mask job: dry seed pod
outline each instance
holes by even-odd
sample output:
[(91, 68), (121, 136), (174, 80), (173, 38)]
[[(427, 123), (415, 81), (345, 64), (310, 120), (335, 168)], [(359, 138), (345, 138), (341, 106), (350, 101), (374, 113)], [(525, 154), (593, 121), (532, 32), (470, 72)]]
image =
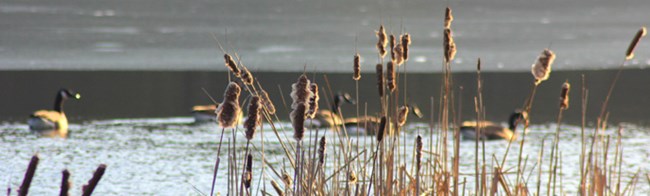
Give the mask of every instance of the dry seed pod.
[(384, 95), (384, 90), (385, 88), (384, 83), (383, 66), (383, 65), (379, 63), (379, 64), (376, 65), (376, 72), (377, 78), (378, 92), (380, 97), (383, 97)]
[(548, 79), (549, 76), (551, 72), (552, 64), (555, 59), (555, 55), (551, 50), (547, 49), (545, 49), (540, 55), (537, 60), (535, 64), (532, 65), (532, 71), (531, 71), (535, 79), (535, 84), (537, 85), (543, 81)]
[(406, 122), (408, 117), (409, 111), (409, 107), (407, 106), (401, 106), (400, 109), (398, 117), (398, 124), (399, 126), (403, 126)]
[(236, 76), (239, 77), (241, 73), (238, 67), (236, 62), (234, 60), (229, 54), (225, 54), (224, 56), (225, 62), (225, 66), (229, 68), (232, 73)]
[(354, 56), (354, 65), (353, 69), (354, 69), (353, 79), (358, 81), (361, 77), (360, 72), (360, 56), (357, 52)]
[(230, 82), (224, 94), (224, 101), (219, 106), (216, 111), (217, 115), (217, 120), (220, 126), (227, 128), (231, 128), (235, 126), (239, 120), (239, 115), (241, 111), (239, 104), (239, 97), (241, 92), (241, 88), (234, 82)]
[(319, 162), (321, 165), (324, 164), (325, 159), (326, 147), (326, 140), (325, 136), (322, 136), (319, 143), (320, 145), (319, 144), (318, 154), (318, 158)]
[(456, 53), (456, 45), (454, 41), (453, 36), (451, 29), (445, 29), (444, 34), (444, 53), (445, 61), (448, 62), (452, 61), (455, 57)]
[(390, 48), (391, 56), (391, 60), (394, 61), (396, 57), (393, 49), (395, 48), (396, 43), (395, 36), (391, 34), (389, 37)]
[(387, 38), (385, 30), (383, 24), (382, 26), (381, 24), (379, 29), (376, 33), (376, 35), (378, 39), (378, 41), (376, 45), (377, 48), (382, 59), (383, 58), (384, 58), (386, 54), (387, 53), (385, 48), (387, 44)]
[(318, 103), (320, 98), (319, 99), (318, 86), (316, 83), (311, 83), (310, 86), (310, 90), (312, 93), (312, 95), (309, 99), (309, 108), (307, 112), (307, 118), (311, 118), (311, 119), (315, 118), (316, 115), (319, 107)]
[(379, 127), (378, 128), (376, 138), (377, 136), (377, 141), (380, 142), (383, 140), (385, 133), (386, 126), (386, 122), (387, 120), (385, 116), (383, 116), (380, 121)]
[(395, 56), (394, 63), (399, 66), (400, 64), (401, 66), (404, 62), (403, 53), (404, 53), (403, 48), (401, 43), (399, 44), (397, 44), (393, 49)]
[(401, 43), (403, 50), (402, 48), (402, 53), (403, 59), (404, 61), (408, 61), (409, 53), (409, 46), (411, 45), (411, 41), (410, 34), (406, 33), (405, 34), (401, 36)]
[(275, 114), (276, 110), (273, 103), (272, 102), (269, 97), (268, 93), (264, 90), (262, 89), (261, 91), (262, 101), (268, 113), (271, 115)]
[(638, 43), (642, 37), (643, 37), (647, 34), (646, 27), (642, 27), (636, 34), (629, 46), (626, 52), (626, 60), (630, 60), (630, 59), (634, 58), (634, 50), (638, 44)]
[(421, 164), (422, 152), (423, 147), (422, 138), (419, 134), (416, 138), (416, 166), (419, 167), (420, 167)]
[(388, 89), (392, 92), (395, 90), (396, 86), (396, 79), (394, 63), (392, 62), (388, 62), (387, 65), (387, 83)]
[(261, 101), (260, 97), (256, 96), (253, 96), (250, 101), (248, 109), (248, 117), (245, 122), (244, 124), (244, 128), (246, 129), (245, 133), (246, 137), (248, 140), (252, 140), (255, 134), (256, 129), (261, 123)]
[(567, 80), (562, 86), (562, 89), (560, 97), (560, 108), (564, 110), (568, 109), (569, 107), (569, 99), (570, 85)]
[(243, 72), (242, 70), (241, 77), (242, 82), (243, 82), (248, 85), (252, 85), (254, 81), (254, 79), (250, 71), (244, 66), (242, 66)]
[(284, 192), (277, 182), (276, 182), (273, 180), (271, 180), (271, 184), (274, 189), (278, 195), (279, 196), (284, 196)]
[(450, 7), (447, 7), (445, 11), (445, 20), (444, 25), (445, 29), (450, 29), (451, 24), (453, 20), (453, 18), (452, 11)]

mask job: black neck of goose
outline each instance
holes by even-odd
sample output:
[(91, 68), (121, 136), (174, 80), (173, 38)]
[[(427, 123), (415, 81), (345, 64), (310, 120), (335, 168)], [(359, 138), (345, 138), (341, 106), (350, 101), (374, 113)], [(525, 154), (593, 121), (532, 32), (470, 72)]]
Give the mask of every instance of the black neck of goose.
[(54, 110), (59, 112), (63, 112), (64, 99), (61, 94), (62, 93), (59, 93), (56, 98), (55, 101), (54, 106)]
[(332, 102), (334, 102), (332, 106), (332, 112), (336, 114), (338, 114), (339, 111), (338, 111), (341, 105), (341, 97), (337, 95), (337, 96), (334, 97), (334, 101)]
[(510, 116), (509, 121), (509, 129), (514, 132), (515, 132), (517, 124), (523, 123), (522, 116), (522, 115), (518, 113), (514, 113)]

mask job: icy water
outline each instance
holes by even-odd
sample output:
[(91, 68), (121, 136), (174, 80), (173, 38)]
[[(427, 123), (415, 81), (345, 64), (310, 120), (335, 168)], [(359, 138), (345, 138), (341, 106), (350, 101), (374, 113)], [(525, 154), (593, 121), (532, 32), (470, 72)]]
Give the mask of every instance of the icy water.
[[(81, 124), (74, 124), (70, 127), (71, 135), (68, 139), (44, 138), (38, 137), (30, 132), (25, 124), (11, 123), (1, 124), (0, 145), (0, 169), (1, 183), (11, 186), (15, 191), (19, 185), (31, 156), (37, 152), (41, 160), (29, 193), (35, 195), (52, 195), (59, 192), (61, 170), (68, 168), (71, 172), (73, 185), (71, 193), (77, 196), (80, 192), (80, 186), (87, 183), (96, 167), (102, 162), (108, 165), (106, 172), (95, 192), (98, 195), (198, 195), (209, 192), (215, 159), (220, 128), (215, 124), (193, 125), (190, 117), (172, 118), (91, 121)], [(638, 172), (644, 176), (650, 168), (647, 163), (650, 155), (647, 145), (650, 140), (647, 129), (626, 125), (622, 141), (625, 150), (622, 183), (627, 184), (634, 173)], [(562, 173), (563, 190), (570, 195), (575, 194), (579, 176), (578, 163), (580, 151), (580, 128), (573, 126), (563, 126), (561, 135), (562, 141), (560, 146), (563, 160)], [(550, 135), (557, 129), (554, 125), (537, 125), (530, 129), (524, 155), (529, 156), (528, 169), (532, 168), (536, 161), (543, 139), (546, 138), (545, 153), (549, 152)], [(288, 165), (286, 158), (274, 134), (268, 128), (264, 133), (266, 158), (276, 170)], [(461, 172), (467, 180), (468, 189), (473, 186), (474, 141), (461, 141)], [(418, 132), (423, 134), (425, 149), (429, 148), (430, 135), (427, 126), (423, 124), (411, 124), (405, 136), (409, 140), (407, 148), (408, 155), (413, 148), (411, 141)], [(487, 141), (486, 146), (486, 153), (489, 157), (494, 153), (499, 159), (504, 153), (507, 145), (506, 141)], [(224, 193), (227, 182), (226, 178), (227, 164), (224, 151), (217, 181), (217, 191)], [(644, 177), (638, 181), (636, 191), (637, 195), (650, 194), (650, 187)], [(237, 148), (241, 150), (245, 145), (245, 138), (240, 131), (235, 138)], [(367, 137), (352, 137), (352, 143), (375, 141), (373, 136)], [(511, 154), (504, 168), (516, 167), (516, 156)], [(261, 168), (260, 155), (256, 154), (254, 172), (259, 175)], [(223, 149), (233, 138), (230, 131), (226, 131)], [(258, 133), (252, 143), (260, 148), (262, 133)], [(326, 133), (331, 145), (336, 145), (334, 133)], [(267, 169), (267, 189), (269, 176), (277, 181), (277, 177)], [(332, 164), (336, 155), (328, 154), (328, 165)], [(260, 176), (254, 175), (254, 187), (258, 186)], [(532, 187), (536, 181), (536, 175), (528, 181)], [(291, 132), (286, 132), (287, 137), (291, 138)], [(548, 165), (547, 157), (542, 164)], [(513, 149), (517, 149), (518, 144), (513, 144)], [(286, 140), (293, 144), (293, 139)], [(611, 129), (607, 134), (613, 134)], [(370, 148), (369, 142), (365, 148)], [(334, 152), (331, 148), (327, 152)], [(331, 174), (331, 169), (326, 173)]]

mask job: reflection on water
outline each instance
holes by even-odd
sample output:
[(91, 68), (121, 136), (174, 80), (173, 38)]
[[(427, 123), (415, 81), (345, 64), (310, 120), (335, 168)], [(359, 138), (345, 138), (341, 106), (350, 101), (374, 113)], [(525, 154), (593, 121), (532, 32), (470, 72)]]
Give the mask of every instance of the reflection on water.
[[(70, 128), (71, 136), (66, 139), (41, 138), (30, 132), (24, 123), (7, 123), (0, 125), (1, 132), (0, 137), (0, 166), (0, 175), (14, 188), (19, 186), (31, 155), (37, 152), (41, 159), (30, 193), (37, 195), (55, 195), (59, 189), (61, 171), (66, 168), (71, 171), (73, 184), (72, 195), (79, 195), (81, 186), (89, 180), (98, 164), (107, 163), (108, 169), (95, 192), (100, 195), (198, 195), (193, 186), (205, 193), (209, 192), (212, 176), (220, 128), (214, 124), (192, 125), (193, 118), (161, 118), (157, 119), (135, 119), (92, 121), (81, 124), (73, 124)], [(650, 140), (647, 129), (627, 125), (623, 137), (624, 151), (623, 182), (627, 182), (634, 173), (640, 170), (643, 174), (650, 169), (647, 163), (650, 152), (647, 148), (647, 144)], [(578, 183), (579, 171), (577, 165), (580, 153), (579, 142), (579, 127), (563, 125), (560, 148), (563, 156), (562, 174), (564, 190), (570, 194), (574, 194)], [(545, 141), (545, 152), (550, 152), (550, 138), (556, 127), (552, 125), (535, 125), (530, 129), (528, 142), (523, 156), (529, 156), (528, 169), (535, 165), (542, 141)], [(267, 129), (263, 131), (266, 157), (276, 170), (288, 165), (281, 147), (272, 131)], [(473, 181), (474, 142), (464, 140), (461, 144), (460, 159), (462, 174), (469, 182)], [(419, 131), (424, 137), (425, 150), (429, 148), (430, 133), (424, 124), (411, 124), (403, 138), (411, 141)], [(507, 143), (503, 141), (487, 141), (486, 146), (487, 155), (496, 155), (498, 159), (505, 153)], [(223, 192), (226, 186), (227, 156), (222, 151), (222, 162), (217, 183), (217, 190)], [(375, 137), (352, 137), (352, 144), (359, 140), (363, 148), (369, 148)], [(641, 195), (650, 193), (650, 188), (645, 180), (639, 180), (636, 192)], [(236, 145), (239, 150), (245, 147), (245, 138), (240, 128), (236, 138)], [(509, 168), (517, 164), (515, 156), (511, 154), (504, 168)], [(254, 174), (260, 174), (260, 156), (256, 154)], [(332, 161), (337, 156), (328, 154), (327, 172), (331, 173)], [(230, 131), (226, 131), (223, 150), (233, 138)], [(258, 132), (253, 142), (260, 149), (262, 134)], [(335, 141), (336, 134), (328, 132), (326, 137), (331, 141)], [(408, 142), (407, 152), (413, 149), (412, 142)], [(536, 182), (536, 178), (532, 178), (529, 182), (532, 187)], [(260, 177), (256, 175), (254, 179), (255, 188)], [(281, 126), (290, 127), (289, 123), (280, 123)], [(282, 132), (291, 138), (291, 132)], [(268, 169), (269, 176), (277, 179)], [(513, 143), (513, 149), (517, 148), (518, 143)], [(607, 134), (613, 134), (613, 130), (608, 130)], [(331, 142), (330, 148), (337, 143)], [(543, 162), (548, 162), (546, 155)], [(474, 183), (467, 183), (470, 188)], [(314, 137), (307, 133), (308, 138)], [(292, 143), (293, 139), (286, 139)], [(331, 153), (335, 150), (327, 149)]]

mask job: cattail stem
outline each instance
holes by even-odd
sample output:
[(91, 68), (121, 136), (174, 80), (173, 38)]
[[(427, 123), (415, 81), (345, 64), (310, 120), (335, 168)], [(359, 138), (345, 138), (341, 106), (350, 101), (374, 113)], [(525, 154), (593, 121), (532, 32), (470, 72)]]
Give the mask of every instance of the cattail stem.
[(38, 155), (34, 155), (31, 159), (28, 166), (27, 170), (25, 174), (24, 179), (19, 189), (19, 191), (18, 195), (20, 196), (24, 196), (28, 195), (28, 192), (38, 164), (40, 159), (39, 159)]
[(105, 164), (100, 164), (94, 173), (92, 178), (89, 180), (88, 184), (83, 186), (82, 190), (83, 190), (82, 196), (88, 196), (92, 195), (93, 192), (99, 182), (104, 174), (107, 167)]
[(70, 174), (70, 172), (66, 169), (62, 171), (62, 180), (60, 192), (60, 196), (68, 196), (69, 194), (69, 190), (71, 185), (69, 180)]
[(217, 157), (215, 165), (211, 189), (210, 196), (213, 196), (216, 180), (216, 177), (219, 169), (220, 157), (221, 148), (224, 134), (225, 128), (222, 127), (222, 129), (218, 147), (217, 152)]

